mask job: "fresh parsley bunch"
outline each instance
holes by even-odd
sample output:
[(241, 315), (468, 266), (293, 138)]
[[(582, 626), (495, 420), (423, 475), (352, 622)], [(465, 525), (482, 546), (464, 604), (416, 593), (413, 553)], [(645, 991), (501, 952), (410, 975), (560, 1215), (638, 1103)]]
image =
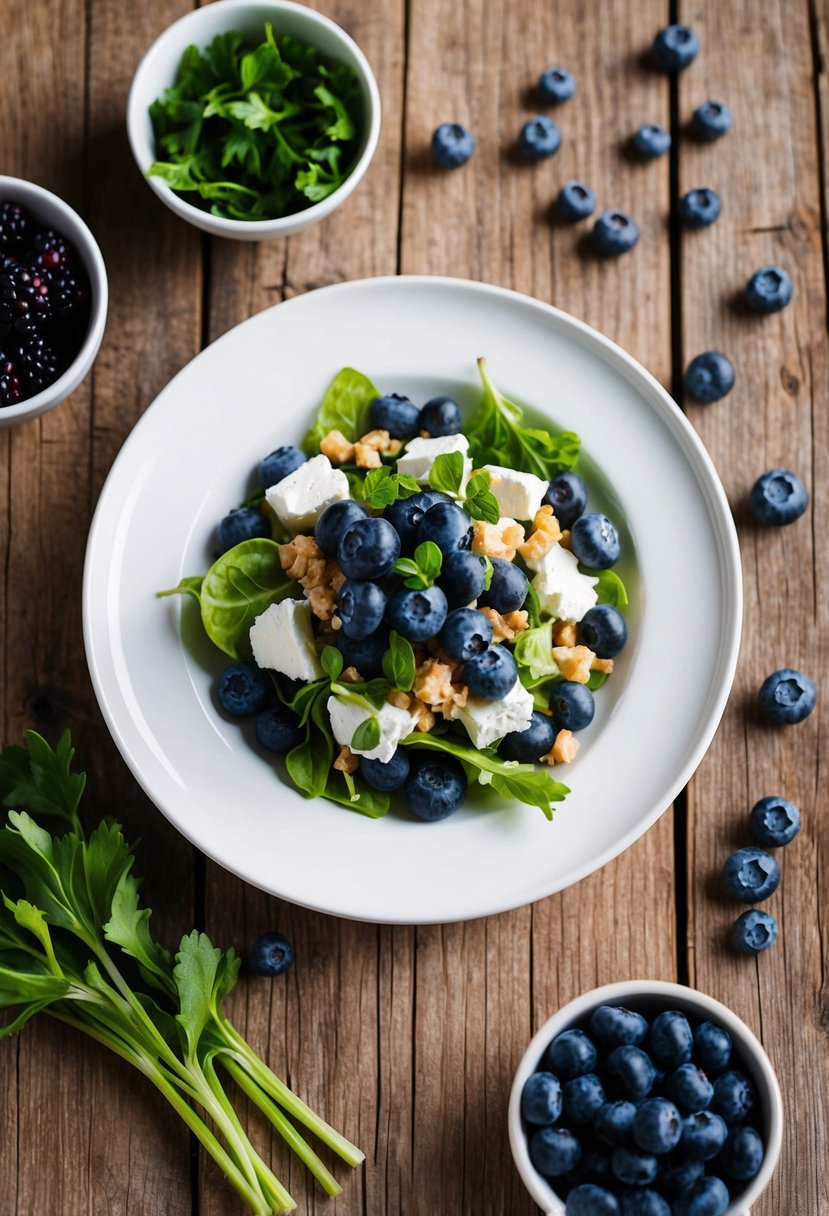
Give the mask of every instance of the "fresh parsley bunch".
[(265, 40), (253, 49), (244, 45), (242, 35), (234, 31), (217, 36), (204, 51), (193, 45), (184, 50), (174, 83), (150, 107), (158, 158), (148, 172), (164, 179), (174, 191), (195, 195), (214, 215), (235, 220), (264, 220), (292, 214), (326, 198), (343, 183), (354, 163), (360, 138), (361, 85), (349, 66), (328, 61), (313, 47), (284, 34), (277, 41), (270, 24), (264, 25)]

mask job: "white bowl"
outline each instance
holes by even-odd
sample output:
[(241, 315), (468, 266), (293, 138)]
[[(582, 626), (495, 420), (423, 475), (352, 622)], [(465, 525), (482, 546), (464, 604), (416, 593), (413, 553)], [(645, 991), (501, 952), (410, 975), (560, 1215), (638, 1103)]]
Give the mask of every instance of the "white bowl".
[(561, 1032), (583, 1022), (597, 1006), (622, 1004), (643, 1012), (670, 1008), (721, 1024), (732, 1036), (735, 1059), (754, 1083), (760, 1100), (765, 1148), (765, 1156), (760, 1170), (730, 1203), (723, 1216), (749, 1216), (750, 1206), (769, 1184), (781, 1149), (783, 1112), (781, 1094), (775, 1073), (761, 1044), (745, 1023), (723, 1004), (700, 992), (678, 984), (654, 980), (615, 982), (586, 992), (564, 1006), (545, 1023), (534, 1036), (517, 1069), (510, 1096), (508, 1112), (509, 1139), (514, 1160), (527, 1190), (546, 1216), (565, 1216), (565, 1204), (530, 1161), (527, 1136), (520, 1113), (521, 1096), (526, 1081), (539, 1066), (549, 1042)]
[[(176, 214), (203, 231), (237, 240), (254, 240), (291, 235), (326, 217), (349, 197), (367, 170), (377, 145), (380, 129), (380, 98), (376, 80), (365, 56), (353, 40), (329, 18), (292, 0), (264, 0), (255, 3), (244, 0), (220, 0), (189, 12), (164, 31), (145, 54), (133, 78), (127, 105), (127, 130), (131, 148), (140, 172), (157, 196)], [(235, 30), (253, 38), (261, 38), (266, 21), (272, 21), (276, 35), (287, 34), (317, 47), (325, 56), (348, 65), (360, 80), (364, 99), (362, 144), (356, 163), (342, 185), (327, 198), (295, 214), (269, 220), (245, 221), (217, 217), (189, 202), (159, 177), (148, 177), (148, 170), (157, 157), (149, 107), (173, 82), (182, 53), (191, 44), (204, 49), (216, 35)]]
[(59, 404), (76, 389), (89, 371), (101, 344), (106, 321), (108, 302), (108, 285), (106, 271), (100, 248), (87, 225), (69, 205), (53, 193), (31, 182), (13, 177), (0, 175), (0, 200), (12, 200), (24, 207), (41, 223), (55, 229), (74, 246), (88, 275), (90, 284), (90, 318), (86, 335), (77, 356), (57, 380), (37, 394), (14, 405), (0, 408), (0, 429), (6, 429), (41, 415)]

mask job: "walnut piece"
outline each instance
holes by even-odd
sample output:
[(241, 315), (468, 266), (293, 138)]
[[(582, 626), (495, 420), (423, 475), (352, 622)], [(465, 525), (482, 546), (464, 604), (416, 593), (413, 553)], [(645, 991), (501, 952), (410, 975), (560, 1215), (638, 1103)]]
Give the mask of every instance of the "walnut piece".
[(357, 771), (360, 763), (360, 757), (352, 752), (350, 748), (346, 745), (342, 745), (339, 754), (333, 763), (333, 768), (338, 771), (351, 774)]
[(562, 534), (559, 524), (553, 512), (552, 506), (545, 504), (540, 507), (535, 516), (533, 523), (534, 529), (523, 543), (518, 546), (518, 551), (526, 561), (538, 561), (546, 555), (560, 539)]
[(331, 622), (334, 612), (337, 593), (345, 580), (345, 576), (334, 559), (326, 559), (313, 537), (299, 534), (290, 542), (281, 546), (279, 552), (280, 562), (287, 575), (299, 582), (315, 616), (323, 622)]
[(557, 734), (551, 751), (541, 759), (549, 764), (568, 763), (574, 759), (579, 749), (579, 742), (569, 730), (560, 730)]
[(438, 706), (452, 697), (452, 668), (438, 659), (433, 658), (427, 660), (416, 672), (414, 686), (414, 692), (417, 699), (430, 706)]
[(479, 610), (491, 621), (493, 629), (493, 643), (514, 640), (516, 636), (528, 628), (528, 613), (524, 610), (516, 610), (505, 615), (490, 607), (485, 607)]
[(566, 620), (554, 621), (552, 633), (554, 646), (571, 648), (576, 646), (577, 642), (577, 631), (574, 623)]
[(614, 659), (605, 659), (594, 656), (591, 666), (591, 671), (595, 671), (610, 675), (614, 669)]
[(594, 652), (585, 646), (579, 646), (569, 647), (553, 647), (552, 654), (561, 674), (564, 679), (584, 684), (588, 682), (592, 663), (595, 658)]
[(358, 467), (369, 469), (380, 467), (382, 463), (381, 457), (378, 450), (370, 446), (359, 440), (354, 446), (354, 455), (355, 461)]
[(518, 547), (524, 540), (524, 530), (522, 525), (505, 516), (496, 525), (479, 520), (473, 520), (473, 532), (472, 551), (479, 554), (501, 558), (508, 561), (513, 561)]
[(354, 458), (354, 446), (344, 435), (341, 431), (335, 429), (329, 432), (320, 442), (320, 451), (333, 463), (337, 464), (350, 463)]

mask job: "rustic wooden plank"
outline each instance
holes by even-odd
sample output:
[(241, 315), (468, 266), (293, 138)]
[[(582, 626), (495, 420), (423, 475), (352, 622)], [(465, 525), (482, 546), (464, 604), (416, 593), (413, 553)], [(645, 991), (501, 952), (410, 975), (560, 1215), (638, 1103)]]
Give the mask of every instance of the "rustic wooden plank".
[[(745, 585), (744, 637), (735, 687), (720, 731), (689, 792), (690, 891), (689, 954), (693, 983), (732, 1006), (760, 1036), (780, 1076), (786, 1113), (783, 1157), (772, 1186), (756, 1207), (757, 1216), (806, 1216), (829, 1209), (826, 1102), (829, 1074), (824, 966), (827, 833), (825, 782), (826, 725), (819, 710), (797, 727), (781, 729), (762, 724), (756, 710), (756, 690), (769, 671), (791, 665), (810, 672), (824, 690), (827, 674), (826, 628), (829, 611), (823, 580), (815, 573), (825, 548), (827, 433), (826, 293), (821, 235), (819, 166), (808, 3), (768, 0), (760, 21), (744, 5), (706, 2), (678, 7), (700, 35), (699, 61), (679, 79), (680, 120), (708, 96), (729, 103), (734, 113), (734, 132), (712, 145), (681, 143), (680, 189), (709, 185), (722, 193), (722, 217), (713, 229), (682, 237), (682, 340), (686, 360), (710, 347), (725, 351), (735, 363), (737, 382), (728, 399), (707, 407), (690, 405), (689, 412), (716, 463), (739, 523)], [(802, 834), (780, 857), (784, 876), (778, 893), (764, 906), (778, 918), (782, 940), (766, 955), (750, 961), (730, 949), (730, 927), (742, 908), (719, 892), (719, 872), (731, 849), (750, 842), (746, 817), (755, 800), (767, 794), (784, 794), (802, 808)], [(791, 528), (766, 531), (746, 518), (745, 499), (755, 477), (774, 465), (796, 469), (815, 496), (813, 510)], [(786, 311), (766, 318), (749, 315), (734, 300), (755, 268), (777, 262), (792, 274), (795, 298)], [(822, 48), (826, 49), (827, 5), (820, 4)]]

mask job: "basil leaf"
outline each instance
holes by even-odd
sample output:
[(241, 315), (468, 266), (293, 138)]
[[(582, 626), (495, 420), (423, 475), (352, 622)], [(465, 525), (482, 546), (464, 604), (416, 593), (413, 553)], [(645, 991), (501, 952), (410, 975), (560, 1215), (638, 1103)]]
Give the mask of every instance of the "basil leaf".
[(310, 455), (318, 453), (321, 440), (333, 429), (339, 430), (350, 443), (360, 438), (371, 429), (371, 403), (379, 395), (379, 391), (366, 375), (352, 368), (343, 368), (334, 378), (327, 390), (318, 411), (316, 422), (306, 435), (302, 445), (305, 452)]
[(415, 657), (411, 643), (392, 629), (389, 639), (390, 645), (383, 657), (383, 671), (390, 684), (399, 689), (408, 692), (413, 687), (416, 671)]
[(466, 496), (464, 505), (467, 512), (472, 518), (491, 523), (497, 523), (500, 517), (500, 508), (497, 500), (489, 489), (489, 477), (484, 474), (477, 474), (471, 478), (466, 490)]
[(422, 573), (419, 566), (415, 560), (411, 558), (399, 558), (394, 565), (394, 572), (404, 578), (404, 586), (411, 589), (422, 589), (427, 585), (423, 579)]
[(460, 452), (442, 453), (436, 457), (429, 474), (429, 483), (432, 489), (455, 495), (459, 494), (464, 474), (464, 457)]
[(317, 685), (316, 690), (306, 706), (307, 719), (304, 724), (305, 739), (286, 755), (286, 768), (293, 782), (307, 797), (319, 797), (324, 793), (333, 761), (334, 746), (326, 707), (328, 691), (326, 687)]
[(367, 505), (375, 509), (381, 509), (400, 499), (409, 497), (421, 489), (414, 477), (394, 473), (385, 465), (367, 472), (363, 485), (363, 496)]
[(523, 607), (528, 612), (528, 625), (531, 627), (537, 627), (541, 622), (541, 612), (538, 594), (532, 582), (530, 582)]
[(376, 747), (380, 743), (381, 732), (379, 720), (372, 715), (357, 726), (352, 737), (351, 746), (352, 750), (369, 751)]
[(427, 585), (431, 585), (440, 574), (442, 566), (442, 553), (437, 544), (431, 541), (426, 541), (416, 547), (414, 555), (417, 564), (424, 578), (428, 580)]
[(324, 671), (332, 681), (336, 681), (341, 674), (344, 664), (344, 659), (342, 654), (337, 647), (329, 645), (324, 647), (320, 656), (320, 661)]
[(598, 581), (595, 589), (598, 594), (598, 604), (607, 604), (617, 608), (623, 608), (627, 606), (629, 601), (626, 589), (622, 579), (612, 570), (608, 569), (597, 572)]

